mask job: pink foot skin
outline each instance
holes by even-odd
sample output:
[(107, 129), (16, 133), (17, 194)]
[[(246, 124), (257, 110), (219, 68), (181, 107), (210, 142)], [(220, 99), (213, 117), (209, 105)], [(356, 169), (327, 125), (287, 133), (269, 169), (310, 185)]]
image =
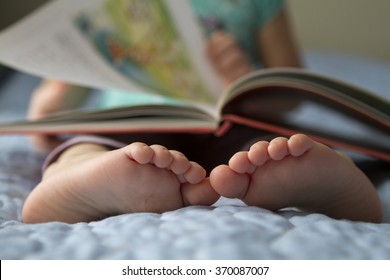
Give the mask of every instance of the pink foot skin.
[(212, 189), (204, 169), (196, 163), (190, 161), (180, 152), (169, 150), (162, 146), (156, 145), (148, 146), (142, 143), (133, 143), (121, 149), (110, 151), (104, 147), (93, 144), (80, 144), (72, 147), (65, 151), (58, 160), (49, 166), (44, 175), (42, 181), (32, 192), (26, 201), (23, 210), (23, 220), (27, 223), (35, 223), (53, 221), (58, 221), (72, 223), (99, 220), (109, 216), (127, 213), (146, 212), (160, 213), (190, 205), (211, 205), (219, 198), (218, 194)]
[(215, 191), (225, 197), (242, 199), (248, 205), (261, 207), (274, 211), (288, 207), (297, 207), (306, 211), (322, 213), (337, 219), (348, 219), (356, 221), (375, 222), (381, 222), (382, 211), (380, 201), (373, 185), (361, 170), (356, 167), (350, 159), (321, 144), (314, 141), (305, 135), (297, 134), (288, 139), (283, 137), (275, 138), (271, 142), (261, 141), (252, 145), (249, 151), (235, 153), (227, 165), (222, 165), (215, 168), (210, 175), (210, 182)]

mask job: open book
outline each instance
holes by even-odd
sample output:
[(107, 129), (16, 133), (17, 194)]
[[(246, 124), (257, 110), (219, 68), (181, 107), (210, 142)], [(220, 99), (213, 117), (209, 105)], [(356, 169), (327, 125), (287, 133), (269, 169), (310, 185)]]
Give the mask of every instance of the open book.
[[(0, 133), (47, 133), (51, 134), (120, 133), (142, 132), (159, 133), (174, 132), (200, 134), (214, 133), (223, 141), (225, 133), (237, 126), (258, 129), (260, 135), (266, 131), (287, 136), (297, 133), (304, 133), (319, 141), (332, 146), (353, 150), (385, 160), (390, 160), (390, 102), (367, 91), (333, 78), (303, 70), (285, 68), (255, 71), (233, 83), (230, 87), (222, 91), (215, 74), (203, 54), (202, 45), (204, 40), (198, 22), (192, 14), (188, 1), (127, 1), (128, 6), (114, 5), (123, 2), (112, 0), (92, 0), (88, 1), (58, 0), (50, 3), (17, 25), (0, 34), (0, 61), (13, 67), (39, 75), (68, 81), (72, 83), (103, 89), (117, 88), (127, 91), (122, 94), (129, 97), (121, 105), (108, 108), (91, 108), (57, 113), (39, 121), (28, 121), (0, 124)], [(133, 92), (144, 92), (149, 96), (164, 96), (157, 102), (135, 105), (130, 103)], [(121, 19), (123, 10), (137, 18), (136, 26)], [(47, 26), (54, 14), (56, 19), (51, 26)], [(48, 31), (31, 35), (37, 29)]]

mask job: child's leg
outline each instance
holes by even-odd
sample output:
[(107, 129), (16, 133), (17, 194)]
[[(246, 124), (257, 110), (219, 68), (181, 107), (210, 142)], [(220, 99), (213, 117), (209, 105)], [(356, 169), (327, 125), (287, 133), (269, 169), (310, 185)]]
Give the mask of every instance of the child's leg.
[(210, 176), (211, 185), (220, 195), (233, 198), (240, 198), (249, 205), (259, 206), (271, 210), (276, 210), (287, 207), (298, 207), (302, 209), (326, 214), (333, 218), (375, 222), (380, 222), (382, 213), (380, 201), (372, 184), (362, 171), (357, 168), (351, 160), (323, 145), (312, 140), (304, 135), (295, 135), (288, 139), (282, 137), (274, 139), (270, 142), (260, 141), (253, 145), (248, 152), (240, 152), (234, 155), (229, 162), (229, 166), (223, 165), (214, 169)]
[(52, 221), (75, 222), (84, 222), (101, 219), (113, 215), (137, 212), (161, 212), (177, 209), (187, 205), (212, 205), (220, 196), (211, 188), (204, 169), (196, 163), (190, 161), (180, 152), (168, 150), (162, 146), (156, 145), (148, 146), (142, 143), (134, 143), (112, 151), (104, 145), (93, 143), (80, 143), (67, 148), (44, 172), (42, 180), (26, 200), (23, 210), (23, 220), (28, 223), (32, 223)]

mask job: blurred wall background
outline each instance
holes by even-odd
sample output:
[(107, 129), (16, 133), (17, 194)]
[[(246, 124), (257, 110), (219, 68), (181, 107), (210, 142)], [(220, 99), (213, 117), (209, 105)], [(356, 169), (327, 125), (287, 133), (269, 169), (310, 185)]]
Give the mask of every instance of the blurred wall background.
[(287, 0), (289, 7), (291, 20), (293, 24), (296, 36), (301, 47), (308, 48), (337, 50), (357, 54), (361, 54), (390, 62), (390, 0)]
[[(290, 10), (291, 15), (291, 19), (299, 45), (304, 48), (335, 50), (363, 55), (390, 62), (390, 0), (286, 0)], [(14, 21), (48, 0), (0, 0), (0, 29)]]

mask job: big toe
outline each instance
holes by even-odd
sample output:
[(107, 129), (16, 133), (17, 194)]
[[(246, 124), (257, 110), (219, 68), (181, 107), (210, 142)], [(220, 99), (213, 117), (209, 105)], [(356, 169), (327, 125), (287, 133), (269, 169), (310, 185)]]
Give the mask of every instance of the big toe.
[(184, 204), (185, 206), (192, 205), (206, 205), (208, 206), (213, 204), (219, 199), (220, 195), (211, 187), (209, 179), (206, 179), (201, 182), (197, 184), (184, 183), (182, 186), (182, 193)]
[(230, 198), (243, 198), (247, 191), (249, 184), (249, 175), (245, 174), (239, 174), (233, 171), (229, 166), (225, 165), (220, 165), (212, 170), (210, 177), (210, 181), (211, 185), (216, 192), (221, 195)]

